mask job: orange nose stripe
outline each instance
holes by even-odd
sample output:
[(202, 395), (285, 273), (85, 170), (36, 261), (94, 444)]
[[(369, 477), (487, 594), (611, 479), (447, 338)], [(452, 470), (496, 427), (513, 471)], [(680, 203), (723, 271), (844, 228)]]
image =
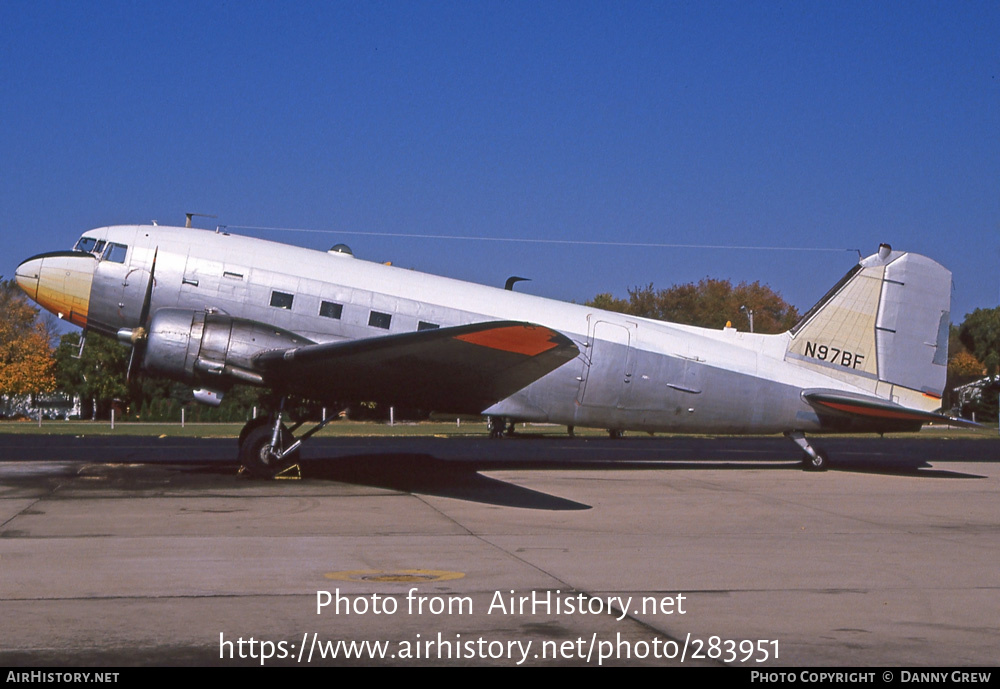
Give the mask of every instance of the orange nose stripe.
[[(38, 304), (62, 318), (82, 327), (86, 327), (88, 320), (89, 300), (93, 278), (94, 264), (93, 259), (74, 256), (43, 257), (37, 269), (38, 276), (34, 296), (30, 291), (26, 290)], [(35, 281), (25, 279), (25, 282), (34, 283)]]

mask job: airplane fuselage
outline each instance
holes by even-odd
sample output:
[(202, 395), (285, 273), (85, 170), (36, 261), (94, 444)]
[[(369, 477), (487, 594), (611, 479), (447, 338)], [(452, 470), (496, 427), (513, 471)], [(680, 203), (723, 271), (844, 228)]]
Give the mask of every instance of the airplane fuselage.
[[(362, 260), (345, 253), (324, 252), (220, 232), (160, 226), (116, 226), (87, 231), (74, 251), (43, 255), (23, 262), (16, 279), (33, 299), (72, 323), (109, 334), (139, 327), (143, 297), (155, 259), (155, 288), (151, 293), (150, 313), (167, 307), (221, 313), (266, 324), (322, 344), (498, 320), (526, 321), (546, 326), (574, 340), (580, 355), (482, 412), (517, 420), (648, 431), (763, 433), (829, 430), (811, 405), (803, 399), (802, 390), (821, 388), (870, 395), (877, 390), (854, 374), (859, 360), (814, 363), (810, 367), (788, 359), (791, 334), (766, 335), (691, 327), (620, 314)], [(914, 391), (889, 391), (889, 400)], [(337, 400), (337, 389), (330, 389), (328, 399)]]

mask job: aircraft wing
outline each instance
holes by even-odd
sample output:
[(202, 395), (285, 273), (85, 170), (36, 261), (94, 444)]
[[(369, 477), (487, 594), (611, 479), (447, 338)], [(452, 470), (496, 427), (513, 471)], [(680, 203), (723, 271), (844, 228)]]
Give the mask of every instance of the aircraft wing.
[(579, 352), (572, 340), (552, 329), (529, 323), (513, 321), (498, 321), (342, 342), (313, 344), (287, 349), (262, 352), (254, 357), (255, 369), (261, 372), (268, 384), (312, 399), (346, 401), (374, 401), (403, 406), (458, 413), (476, 413), (509, 396), (577, 356)]
[(854, 420), (889, 429), (912, 427), (918, 430), (921, 424), (932, 422), (957, 426), (979, 428), (980, 424), (956, 417), (952, 417), (934, 412), (905, 407), (881, 398), (833, 390), (805, 390), (801, 396), (822, 416)]

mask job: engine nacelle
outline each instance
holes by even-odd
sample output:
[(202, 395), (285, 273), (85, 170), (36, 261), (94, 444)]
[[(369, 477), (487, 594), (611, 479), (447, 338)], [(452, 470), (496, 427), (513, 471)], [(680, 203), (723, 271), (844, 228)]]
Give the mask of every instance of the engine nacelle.
[(226, 388), (236, 381), (263, 386), (262, 376), (253, 370), (253, 356), (267, 350), (282, 349), (312, 344), (311, 340), (264, 323), (233, 317), (226, 314), (173, 308), (161, 308), (155, 312), (151, 320), (143, 366), (146, 371), (190, 384), (206, 384), (215, 388)]

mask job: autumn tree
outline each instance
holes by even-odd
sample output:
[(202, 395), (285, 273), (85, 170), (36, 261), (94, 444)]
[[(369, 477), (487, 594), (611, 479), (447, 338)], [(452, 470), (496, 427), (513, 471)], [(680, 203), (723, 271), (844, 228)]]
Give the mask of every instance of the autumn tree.
[(671, 322), (721, 329), (728, 321), (735, 325), (742, 324), (741, 329), (748, 328), (748, 311), (753, 311), (754, 331), (760, 333), (777, 333), (786, 331), (800, 319), (799, 312), (766, 284), (741, 282), (734, 287), (729, 280), (706, 278), (696, 283), (678, 285), (665, 289), (655, 290), (652, 285), (630, 289), (628, 299), (618, 299), (607, 293), (597, 295), (593, 300), (586, 302), (588, 306)]
[(30, 304), (27, 298), (13, 280), (0, 281), (0, 395), (7, 397), (23, 397), (35, 394), (51, 392), (55, 387), (54, 363), (50, 343), (50, 334), (44, 322), (39, 319), (39, 310)]
[(976, 359), (982, 362), (989, 375), (995, 375), (1000, 367), (1000, 306), (992, 309), (977, 309), (966, 316), (964, 321), (959, 328), (959, 340)]
[(986, 367), (973, 355), (967, 351), (960, 351), (949, 357), (948, 369), (949, 375), (953, 375), (959, 377), (982, 377), (986, 371)]

